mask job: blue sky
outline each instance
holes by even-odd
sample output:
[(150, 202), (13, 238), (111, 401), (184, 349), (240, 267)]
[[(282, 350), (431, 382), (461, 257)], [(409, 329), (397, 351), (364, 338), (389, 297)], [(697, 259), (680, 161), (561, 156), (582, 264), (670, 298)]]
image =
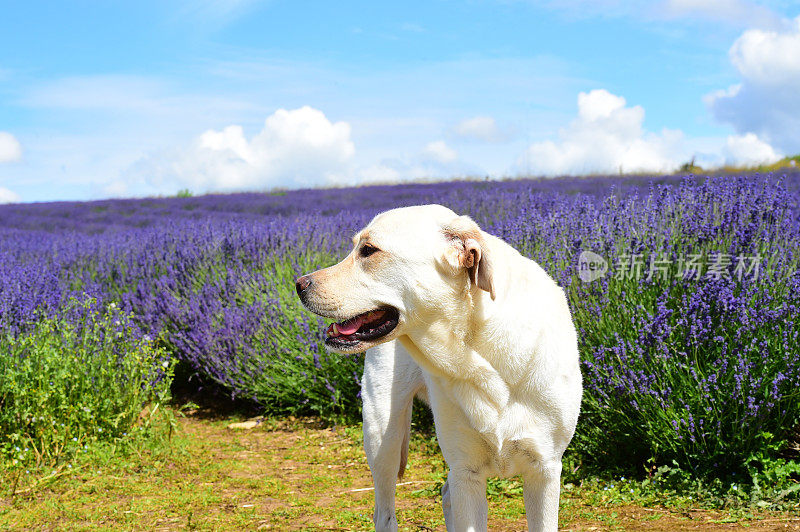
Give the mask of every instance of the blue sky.
[(208, 0), (196, 2), (0, 2), (0, 201), (40, 201), (168, 194), (187, 188), (197, 193), (463, 176), (501, 176), (630, 171), (668, 171), (693, 157), (707, 165), (769, 161), (800, 150), (800, 7), (796, 2), (732, 0), (596, 1), (348, 2), (301, 2), (238, 0)]

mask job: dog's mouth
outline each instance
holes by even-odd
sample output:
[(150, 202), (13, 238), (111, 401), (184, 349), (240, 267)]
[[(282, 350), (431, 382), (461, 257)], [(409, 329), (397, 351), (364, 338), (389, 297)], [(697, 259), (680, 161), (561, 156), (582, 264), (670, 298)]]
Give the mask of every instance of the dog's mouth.
[(381, 338), (392, 332), (399, 323), (399, 313), (394, 307), (387, 307), (366, 312), (338, 323), (331, 324), (327, 329), (325, 343), (331, 347), (342, 349), (352, 349), (365, 342), (370, 342)]

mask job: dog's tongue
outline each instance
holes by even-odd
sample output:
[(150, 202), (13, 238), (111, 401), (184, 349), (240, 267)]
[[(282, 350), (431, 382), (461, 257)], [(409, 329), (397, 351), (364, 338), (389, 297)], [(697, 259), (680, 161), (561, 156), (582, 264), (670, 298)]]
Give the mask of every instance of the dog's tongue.
[(366, 319), (367, 315), (360, 315), (340, 323), (337, 323), (337, 328), (340, 334), (345, 335), (349, 335), (355, 333), (359, 329)]
[(327, 334), (330, 336), (346, 336), (357, 332), (362, 325), (380, 318), (384, 315), (384, 311), (381, 310), (377, 310), (351, 318), (340, 323), (332, 324), (328, 327)]

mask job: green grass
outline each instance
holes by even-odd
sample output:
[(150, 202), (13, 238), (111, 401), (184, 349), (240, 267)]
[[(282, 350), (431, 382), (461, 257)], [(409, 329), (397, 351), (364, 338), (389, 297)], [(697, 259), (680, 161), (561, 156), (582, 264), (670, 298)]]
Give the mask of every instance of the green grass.
[[(113, 305), (106, 309), (97, 309), (92, 299), (81, 302), (74, 301), (65, 309), (62, 317), (43, 317), (24, 334), (0, 336), (0, 471), (50, 471), (61, 467), (75, 456), (106, 445), (114, 446), (122, 440), (150, 435), (150, 418), (169, 398), (172, 364), (165, 352), (148, 339), (138, 338), (128, 317)], [(143, 410), (147, 404), (155, 405), (151, 411)]]
[[(313, 419), (268, 420), (250, 431), (232, 431), (226, 426), (237, 418), (208, 418), (201, 412), (186, 416), (173, 409), (179, 428), (169, 440), (135, 439), (122, 445), (98, 447), (86, 455), (78, 456), (57, 472), (24, 478), (11, 496), (11, 472), (0, 473), (0, 530), (37, 528), (103, 530), (149, 529), (154, 528), (201, 530), (309, 529), (370, 530), (373, 501), (370, 476), (361, 444), (360, 426), (325, 426)], [(571, 530), (632, 529), (656, 522), (659, 530), (678, 530), (691, 526), (713, 528), (714, 523), (736, 522), (753, 529), (770, 529), (777, 525), (800, 526), (800, 509), (796, 506), (777, 510), (738, 503), (714, 507), (715, 502), (662, 491), (640, 483), (618, 479), (582, 478), (579, 465), (567, 462), (561, 501), (561, 528)], [(409, 468), (398, 489), (397, 506), (401, 530), (443, 529), (439, 491), (447, 470), (433, 436), (415, 432), (411, 442)], [(490, 530), (517, 530), (525, 527), (521, 482), (517, 478), (489, 480)]]
[(792, 170), (800, 167), (800, 154), (791, 156), (787, 156), (771, 164), (762, 164), (749, 166), (745, 165), (733, 166), (735, 165), (724, 165), (718, 168), (713, 168), (705, 169), (695, 164), (693, 159), (680, 167), (679, 172), (683, 173), (704, 174), (702, 173), (738, 174), (751, 173), (756, 172), (760, 173), (779, 172), (787, 170)]

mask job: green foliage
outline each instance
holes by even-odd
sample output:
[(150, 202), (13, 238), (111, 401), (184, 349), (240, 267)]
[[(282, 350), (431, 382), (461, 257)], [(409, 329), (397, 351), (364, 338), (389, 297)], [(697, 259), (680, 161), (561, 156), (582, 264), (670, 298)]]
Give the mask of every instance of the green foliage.
[(193, 197), (194, 194), (187, 188), (179, 190), (176, 194), (175, 197), (182, 198), (186, 198)]
[(60, 317), (43, 317), (26, 332), (17, 336), (0, 337), (0, 468), (33, 468), (57, 465), (98, 442), (115, 442), (128, 436), (131, 431), (146, 428), (162, 404), (168, 400), (173, 364), (162, 350), (151, 340), (139, 337), (126, 315), (113, 305), (101, 313), (91, 299), (81, 303), (73, 301)]
[(703, 168), (695, 164), (695, 157), (691, 157), (693, 158), (689, 161), (682, 164), (679, 168), (678, 172), (682, 174), (697, 174), (703, 172)]
[(360, 416), (360, 391), (354, 376), (360, 376), (363, 361), (361, 356), (345, 356), (323, 352), (323, 353), (305, 353), (276, 358), (270, 365), (268, 371), (263, 378), (254, 383), (253, 391), (260, 402), (266, 406), (267, 411), (285, 414), (315, 414), (330, 422), (355, 422)]
[(754, 172), (764, 173), (785, 171), (788, 169), (794, 169), (800, 166), (800, 153), (792, 156), (787, 156), (771, 164), (760, 164), (752, 166), (745, 165), (737, 166), (733, 166), (727, 165), (717, 170), (726, 173), (731, 173)]
[(260, 323), (259, 327), (248, 340), (251, 355), (238, 358), (234, 362), (241, 365), (238, 374), (241, 389), (252, 391), (253, 397), (272, 414), (317, 415), (330, 422), (354, 422), (360, 420), (360, 377), (363, 372), (363, 355), (344, 355), (328, 352), (321, 340), (325, 326), (324, 321), (299, 305), (294, 289), (295, 269), (303, 271), (312, 271), (335, 262), (335, 257), (311, 252), (291, 259), (278, 259), (262, 267), (265, 275), (274, 283), (269, 292), (270, 296), (278, 295), (275, 300), (269, 301), (262, 287), (255, 286), (239, 295), (245, 301), (259, 300), (270, 310)]
[(751, 508), (778, 510), (796, 509), (800, 501), (800, 465), (797, 461), (782, 459), (767, 459), (752, 466), (747, 474), (730, 474), (722, 478), (718, 477), (701, 476), (681, 468), (677, 463), (650, 468), (644, 477), (610, 476), (606, 474), (586, 476), (584, 471), (573, 473), (566, 467), (563, 479), (565, 486), (580, 485), (583, 494), (595, 499), (598, 494), (603, 497), (602, 503), (654, 505), (667, 505), (673, 507), (688, 506), (706, 508), (724, 508), (741, 511)]

